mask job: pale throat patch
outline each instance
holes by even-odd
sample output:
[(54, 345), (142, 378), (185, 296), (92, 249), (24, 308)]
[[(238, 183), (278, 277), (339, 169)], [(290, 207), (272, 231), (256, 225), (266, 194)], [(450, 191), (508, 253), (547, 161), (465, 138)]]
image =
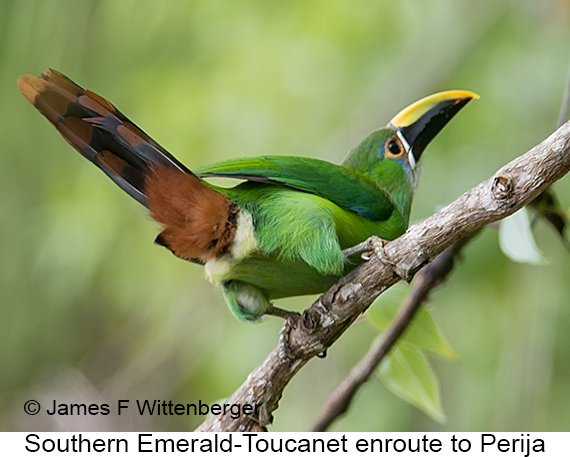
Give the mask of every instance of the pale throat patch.
[(250, 213), (242, 209), (238, 215), (236, 233), (231, 247), (229, 253), (220, 258), (214, 258), (205, 263), (205, 271), (207, 279), (214, 284), (229, 279), (229, 274), (232, 266), (235, 262), (243, 259), (258, 249), (258, 244), (252, 217)]
[(395, 132), (401, 141), (405, 148), (407, 155), (408, 162), (410, 166), (411, 172), (411, 177), (412, 189), (414, 192), (416, 188), (423, 170), (420, 164), (417, 163), (415, 158), (412, 152), (409, 144), (400, 131)]

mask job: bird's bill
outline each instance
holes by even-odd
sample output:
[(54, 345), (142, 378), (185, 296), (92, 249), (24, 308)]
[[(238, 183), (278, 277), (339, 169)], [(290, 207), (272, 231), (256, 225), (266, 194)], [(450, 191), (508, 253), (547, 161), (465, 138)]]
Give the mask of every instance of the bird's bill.
[(428, 144), (443, 128), (470, 100), (479, 98), (478, 94), (463, 90), (453, 90), (434, 94), (424, 98), (403, 109), (390, 121), (389, 125), (398, 131), (399, 135), (407, 144), (410, 156), (417, 162)]

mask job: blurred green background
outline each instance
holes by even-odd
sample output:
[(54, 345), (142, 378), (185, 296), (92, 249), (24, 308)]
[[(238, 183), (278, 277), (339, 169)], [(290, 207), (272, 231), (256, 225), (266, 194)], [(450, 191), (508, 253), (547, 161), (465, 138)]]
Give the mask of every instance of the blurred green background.
[[(164, 399), (182, 403), (213, 402), (229, 396), (277, 343), (281, 321), (271, 318), (257, 326), (238, 322), (228, 311), (219, 292), (204, 280), (201, 267), (180, 261), (152, 243), (158, 227), (139, 206), (69, 146), (19, 93), (15, 79), (26, 73), (38, 74), (51, 66), (109, 99), (149, 134), (191, 168), (218, 160), (249, 155), (277, 154), (315, 157), (337, 162), (366, 134), (387, 122), (400, 108), (435, 91), (466, 88), (480, 94), (431, 145), (422, 158), (425, 170), (413, 207), (412, 220), (423, 219), (546, 137), (555, 129), (570, 62), (570, 4), (567, 0), (521, 1), (484, 0), (314, 1), (145, 1), (0, 0), (0, 407), (0, 430), (193, 430), (202, 420), (198, 417), (141, 417), (137, 415), (80, 417), (25, 416), (22, 404), (33, 397), (47, 407), (53, 402), (116, 404), (117, 399)], [(540, 267), (513, 263), (499, 249), (496, 229), (488, 228), (468, 248), (448, 283), (433, 294), (431, 303), (459, 359), (434, 360), (448, 421), (440, 425), (387, 391), (377, 378), (363, 387), (349, 413), (332, 428), (345, 431), (393, 431), (570, 430), (570, 257), (549, 228), (539, 223), (535, 233), (549, 264)], [(312, 360), (285, 390), (272, 431), (306, 431), (325, 398), (369, 347), (376, 331), (364, 321), (350, 329), (323, 359)], [(570, 178), (554, 185), (566, 209), (570, 206)], [(311, 303), (310, 296), (280, 302), (283, 307), (301, 309)]]

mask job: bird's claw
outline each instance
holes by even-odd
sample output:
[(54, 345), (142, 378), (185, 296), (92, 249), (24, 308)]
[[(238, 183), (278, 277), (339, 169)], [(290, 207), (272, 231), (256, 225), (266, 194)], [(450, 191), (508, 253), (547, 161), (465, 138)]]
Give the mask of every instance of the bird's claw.
[(372, 246), (374, 254), (378, 257), (381, 262), (390, 267), (397, 276), (409, 283), (415, 274), (428, 260), (423, 252), (418, 253), (414, 253), (400, 263), (395, 263), (389, 259), (384, 248), (386, 242), (378, 237), (374, 236), (367, 240)]
[(349, 257), (356, 254), (360, 254), (362, 259), (367, 260), (371, 258), (372, 254), (376, 254), (382, 262), (394, 267), (396, 266), (390, 261), (389, 261), (384, 251), (384, 240), (383, 240), (376, 236), (371, 236), (371, 237), (355, 246), (346, 249), (342, 251), (345, 257)]
[(384, 248), (385, 241), (377, 237), (371, 237), (370, 242), (372, 245), (375, 254), (379, 259), (383, 263), (391, 268), (397, 276), (409, 283), (408, 276), (409, 278), (409, 273), (390, 260), (387, 255)]
[(361, 254), (361, 258), (365, 260), (369, 260), (372, 249), (368, 240), (366, 240), (357, 245), (353, 246), (342, 251), (343, 255), (347, 258), (357, 254)]
[(380, 260), (385, 264), (389, 266), (396, 271), (397, 265), (390, 260), (388, 258), (384, 248), (385, 241), (379, 238), (374, 236), (369, 239), (373, 249), (373, 251)]

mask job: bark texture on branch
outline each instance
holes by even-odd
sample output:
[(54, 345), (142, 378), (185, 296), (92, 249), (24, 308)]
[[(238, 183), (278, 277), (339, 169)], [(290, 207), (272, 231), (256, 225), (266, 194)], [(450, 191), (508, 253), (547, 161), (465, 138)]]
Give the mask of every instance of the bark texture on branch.
[(259, 416), (242, 416), (235, 420), (228, 416), (211, 416), (196, 431), (240, 431), (261, 430), (272, 422), (272, 413), (277, 407), (285, 386), (310, 358), (326, 351), (354, 321), (385, 290), (400, 280), (402, 276), (410, 277), (423, 266), (456, 241), (491, 223), (508, 216), (529, 202), (547, 187), (570, 171), (570, 122), (564, 125), (540, 144), (500, 169), (492, 176), (425, 220), (410, 227), (405, 234), (393, 241), (385, 243), (371, 242), (371, 249), (382, 255), (373, 255), (369, 260), (340, 280), (307, 309), (300, 318), (284, 327), (280, 343), (254, 371), (229, 399), (226, 403), (249, 404), (261, 404)]
[(310, 431), (320, 432), (325, 431), (348, 410), (349, 406), (357, 392), (376, 370), (381, 362), (406, 331), (420, 307), (427, 299), (431, 291), (445, 280), (452, 270), (457, 256), (462, 249), (479, 232), (475, 232), (455, 242), (441, 253), (431, 262), (419, 271), (415, 277), (410, 291), (390, 325), (385, 331), (377, 337), (366, 354), (352, 369), (347, 377), (327, 398)]

